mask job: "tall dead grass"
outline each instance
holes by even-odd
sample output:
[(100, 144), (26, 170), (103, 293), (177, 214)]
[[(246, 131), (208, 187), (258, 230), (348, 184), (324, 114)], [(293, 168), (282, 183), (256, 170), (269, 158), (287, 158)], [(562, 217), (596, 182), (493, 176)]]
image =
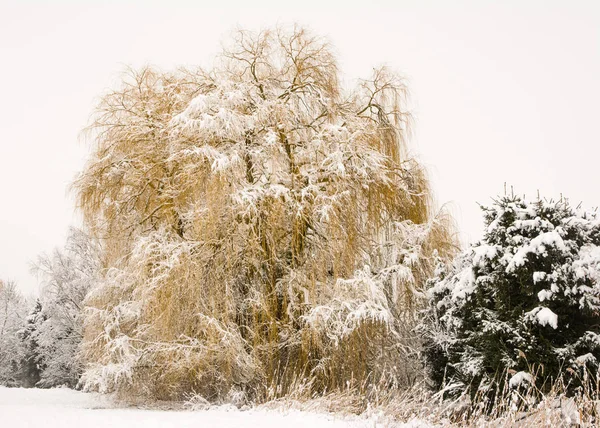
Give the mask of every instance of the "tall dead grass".
[(283, 398), (268, 401), (261, 406), (271, 409), (282, 409), (292, 408), (297, 410), (352, 415), (374, 421), (378, 426), (393, 427), (407, 423), (412, 426), (455, 427), (495, 427), (499, 428), (518, 427), (579, 427), (598, 426), (600, 422), (600, 391), (597, 379), (592, 379), (590, 372), (582, 372), (581, 387), (574, 394), (564, 376), (540, 388), (531, 383), (518, 388), (509, 387), (508, 380), (512, 375), (505, 372), (505, 386), (498, 392), (493, 403), (489, 401), (487, 392), (480, 391), (472, 396), (467, 392), (451, 399), (445, 394), (454, 386), (448, 385), (440, 391), (435, 392), (422, 382), (409, 388), (390, 388), (386, 385), (370, 385), (367, 393), (362, 389), (350, 388), (316, 396), (310, 396), (304, 393), (305, 389), (298, 389), (296, 393)]

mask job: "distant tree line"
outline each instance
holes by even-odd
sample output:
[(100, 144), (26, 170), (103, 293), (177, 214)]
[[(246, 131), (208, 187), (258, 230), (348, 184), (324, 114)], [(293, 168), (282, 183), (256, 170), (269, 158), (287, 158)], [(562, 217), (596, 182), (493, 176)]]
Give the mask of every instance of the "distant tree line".
[(83, 365), (78, 355), (78, 350), (82, 337), (83, 302), (87, 293), (94, 286), (99, 270), (99, 249), (87, 235), (78, 229), (72, 229), (63, 250), (56, 250), (53, 254), (40, 256), (33, 267), (41, 282), (41, 293), (38, 299), (33, 300), (25, 298), (19, 291), (14, 282), (0, 281), (0, 385), (8, 386), (39, 387), (69, 386), (76, 387), (83, 370)]

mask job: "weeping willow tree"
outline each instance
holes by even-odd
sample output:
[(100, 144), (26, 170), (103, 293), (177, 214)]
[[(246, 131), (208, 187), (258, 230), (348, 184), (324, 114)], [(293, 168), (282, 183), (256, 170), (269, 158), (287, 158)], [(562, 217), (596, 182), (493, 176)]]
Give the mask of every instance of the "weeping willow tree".
[(336, 61), (328, 45), (300, 28), (289, 31), (240, 32), (219, 57), (214, 68), (164, 72), (149, 68), (129, 72), (119, 89), (105, 95), (98, 106), (92, 128), (93, 154), (74, 186), (89, 231), (103, 241), (105, 268), (101, 284), (87, 297), (83, 350), (86, 366), (83, 381), (88, 388), (133, 392), (159, 398), (178, 398), (192, 391), (214, 401), (238, 391), (253, 399), (284, 395), (300, 385), (312, 394), (382, 381), (409, 382), (414, 370), (412, 327), (421, 286), (439, 257), (447, 258), (455, 249), (448, 217), (432, 212), (430, 192), (422, 167), (409, 155), (406, 146), (410, 118), (406, 106), (406, 89), (402, 80), (384, 68), (351, 90), (341, 88)]

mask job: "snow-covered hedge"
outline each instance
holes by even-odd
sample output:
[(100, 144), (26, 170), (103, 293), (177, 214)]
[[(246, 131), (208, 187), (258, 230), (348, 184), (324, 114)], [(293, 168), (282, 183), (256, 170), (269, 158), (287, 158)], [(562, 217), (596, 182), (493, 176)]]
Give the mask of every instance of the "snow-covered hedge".
[[(427, 332), (429, 342), (426, 355), (434, 381), (438, 384), (457, 381), (465, 387), (478, 388), (503, 384), (507, 378), (511, 387), (515, 387), (519, 376), (535, 382), (539, 388), (545, 381), (562, 374), (573, 380), (572, 385), (578, 385), (583, 366), (595, 374), (600, 354), (600, 222), (596, 213), (572, 208), (567, 201), (551, 202), (540, 200), (529, 202), (520, 197), (501, 197), (490, 208), (483, 208), (486, 228), (483, 239), (459, 256), (450, 268), (440, 268), (430, 282)], [(533, 374), (534, 378), (523, 376), (521, 372)]]

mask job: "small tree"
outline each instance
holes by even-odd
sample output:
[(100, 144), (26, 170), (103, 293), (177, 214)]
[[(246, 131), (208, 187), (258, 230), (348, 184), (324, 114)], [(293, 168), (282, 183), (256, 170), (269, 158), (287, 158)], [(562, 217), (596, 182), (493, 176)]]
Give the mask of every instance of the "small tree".
[(30, 335), (36, 346), (36, 361), (41, 370), (38, 386), (49, 387), (65, 385), (75, 388), (84, 369), (78, 354), (82, 338), (83, 310), (83, 301), (89, 291), (96, 285), (100, 270), (100, 249), (97, 242), (79, 229), (71, 229), (64, 249), (55, 251), (50, 255), (40, 255), (32, 269), (39, 276), (42, 286), (41, 290), (39, 314), (35, 317), (35, 328)]
[(540, 200), (529, 202), (520, 197), (504, 196), (488, 208), (483, 208), (486, 229), (483, 239), (457, 258), (452, 268), (438, 270), (437, 275), (430, 283), (427, 332), (429, 341), (426, 353), (434, 381), (440, 386), (443, 382), (459, 381), (463, 387), (482, 388), (502, 386), (508, 374), (514, 374), (510, 383), (514, 387), (522, 380), (529, 380), (541, 388), (548, 379), (555, 379), (561, 374), (576, 378), (583, 366), (595, 374), (600, 356), (600, 221), (597, 214), (571, 208), (567, 201), (551, 202)]
[(24, 328), (18, 332), (18, 337), (21, 342), (21, 346), (23, 349), (23, 355), (20, 364), (21, 368), (20, 383), (21, 386), (30, 388), (36, 386), (40, 379), (40, 375), (41, 371), (39, 362), (40, 358), (39, 347), (37, 338), (39, 326), (43, 323), (44, 319), (41, 303), (38, 298), (27, 316)]
[(26, 357), (27, 349), (19, 334), (25, 329), (27, 322), (28, 306), (26, 301), (23, 296), (19, 293), (14, 282), (7, 282), (0, 280), (0, 385), (9, 386), (20, 386), (22, 381), (23, 367), (23, 363)]

